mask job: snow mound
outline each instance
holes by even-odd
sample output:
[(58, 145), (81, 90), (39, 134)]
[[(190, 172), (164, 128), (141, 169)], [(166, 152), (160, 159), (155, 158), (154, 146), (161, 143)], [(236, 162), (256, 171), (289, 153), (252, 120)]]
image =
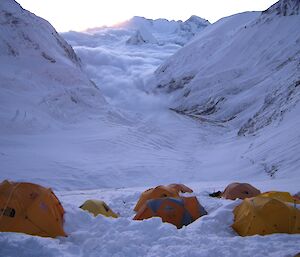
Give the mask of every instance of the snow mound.
[(1, 67), (0, 74), (1, 81), (0, 86), (0, 100), (1, 104), (0, 115), (1, 122), (0, 129), (3, 132), (21, 131), (26, 133), (34, 130), (46, 129), (60, 121), (73, 122), (84, 117), (79, 114), (87, 111), (92, 112), (94, 108), (99, 108), (103, 105), (104, 101), (99, 91), (95, 86), (82, 71), (80, 61), (72, 48), (55, 30), (48, 22), (23, 9), (19, 4), (12, 0), (4, 0), (0, 2), (0, 63)]

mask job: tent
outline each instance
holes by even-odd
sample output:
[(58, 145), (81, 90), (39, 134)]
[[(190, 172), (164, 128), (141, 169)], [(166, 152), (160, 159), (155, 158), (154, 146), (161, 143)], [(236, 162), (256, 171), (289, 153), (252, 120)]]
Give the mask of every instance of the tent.
[(294, 193), (293, 197), (299, 200), (300, 200), (300, 192), (299, 192), (295, 194)]
[(112, 211), (104, 201), (96, 200), (86, 200), (80, 207), (80, 208), (89, 212), (93, 214), (94, 216), (103, 215), (103, 216), (117, 218), (118, 216), (117, 214)]
[(234, 222), (232, 226), (237, 233), (242, 236), (249, 236), (258, 234), (261, 235), (265, 235), (275, 233), (289, 233), (291, 234), (300, 233), (300, 210), (296, 208), (292, 205), (273, 198), (264, 197), (258, 196), (259, 197), (247, 198), (239, 205), (234, 209)]
[(172, 184), (165, 186), (161, 185), (154, 188), (151, 188), (143, 192), (140, 197), (134, 209), (136, 212), (141, 208), (146, 201), (152, 199), (156, 199), (166, 197), (172, 197), (176, 198), (180, 197), (179, 193), (182, 192), (184, 193), (189, 192), (189, 193), (193, 192), (193, 190), (186, 186), (182, 184)]
[(269, 191), (261, 194), (259, 196), (263, 197), (267, 197), (276, 199), (281, 201), (293, 203), (300, 204), (300, 200), (295, 197), (294, 197), (288, 192), (273, 191)]
[(169, 187), (173, 189), (178, 192), (187, 193), (192, 193), (193, 191), (192, 189), (188, 187), (183, 184), (170, 184), (166, 187)]
[(148, 200), (152, 199), (156, 199), (166, 197), (175, 197), (173, 198), (179, 197), (179, 193), (174, 189), (170, 187), (160, 185), (154, 188), (151, 188), (145, 191), (141, 194), (140, 198), (133, 210), (137, 212), (147, 201)]
[(178, 228), (181, 228), (182, 226), (186, 226), (193, 222), (200, 217), (207, 214), (204, 208), (201, 206), (196, 197), (183, 197), (179, 198), (165, 197), (166, 198), (152, 199), (147, 201), (140, 209), (135, 216), (133, 220), (140, 220), (147, 219), (153, 217), (161, 217), (162, 221), (170, 223), (174, 225)]
[(39, 185), (30, 183), (16, 183), (5, 180), (0, 185), (0, 232), (20, 232), (32, 235), (47, 237), (67, 236), (66, 235), (63, 229), (63, 220), (64, 210), (58, 199), (54, 194), (51, 189), (45, 188)]
[(258, 195), (261, 193), (258, 189), (247, 183), (239, 183), (235, 182), (228, 185), (222, 194), (222, 197), (233, 200), (238, 199), (236, 198), (243, 199), (253, 197)]

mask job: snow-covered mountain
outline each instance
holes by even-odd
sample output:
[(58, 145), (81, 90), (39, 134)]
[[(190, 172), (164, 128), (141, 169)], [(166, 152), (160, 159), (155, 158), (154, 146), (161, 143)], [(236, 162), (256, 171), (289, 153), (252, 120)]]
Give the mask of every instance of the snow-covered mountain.
[(269, 16), (272, 14), (274, 14), (274, 16), (284, 16), (299, 15), (300, 8), (299, 1), (300, 0), (281, 0), (262, 13)]
[[(135, 17), (119, 25), (120, 27), (132, 30), (136, 30), (138, 34), (142, 35), (144, 39), (143, 34), (146, 34), (145, 42), (148, 43), (147, 39), (147, 35), (151, 34), (156, 40), (157, 44), (163, 44), (172, 42), (176, 44), (183, 45), (187, 42), (198, 33), (211, 23), (197, 16), (192, 16), (184, 22), (180, 21), (171, 21), (164, 19), (158, 19), (154, 20), (150, 19), (146, 19), (142, 17)], [(130, 43), (135, 42), (133, 39), (140, 35), (135, 34), (126, 42)], [(155, 41), (150, 41), (150, 43), (155, 43)]]
[[(152, 20), (141, 17), (134, 17), (127, 21), (109, 28), (98, 28), (90, 29), (84, 32), (72, 32), (62, 33), (62, 36), (73, 46), (76, 53), (83, 62), (83, 68), (91, 79), (98, 84), (108, 101), (112, 101), (119, 106), (126, 109), (133, 104), (133, 109), (136, 109), (136, 101), (141, 102), (145, 100), (143, 96), (148, 89), (145, 73), (150, 74), (168, 57), (172, 55), (196, 34), (201, 32), (204, 28), (208, 26), (209, 22), (196, 16), (193, 16), (185, 22), (179, 21), (169, 21), (165, 19)], [(135, 101), (131, 100), (135, 97)], [(109, 75), (113, 72), (113, 75)]]
[[(173, 99), (170, 108), (178, 113), (186, 115), (205, 123), (229, 128), (235, 135), (242, 136), (264, 134), (268, 135), (268, 143), (260, 137), (255, 137), (261, 140), (260, 144), (249, 145), (249, 150), (255, 147), (264, 149), (258, 159), (269, 161), (270, 170), (277, 170), (279, 166), (284, 172), (287, 168), (283, 163), (287, 165), (293, 162), (294, 166), (290, 169), (293, 173), (299, 168), (300, 162), (299, 157), (296, 153), (300, 151), (299, 138), (300, 134), (296, 128), (300, 128), (300, 31), (299, 27), (300, 21), (299, 9), (300, 1), (292, 0), (282, 0), (263, 12), (251, 12), (239, 14), (224, 18), (207, 28), (196, 38), (171, 57), (156, 70), (153, 83), (155, 92), (170, 94)], [(267, 152), (272, 149), (272, 156)]]
[[(8, 232), (0, 232), (0, 257), (51, 256), (74, 257), (111, 256), (161, 256), (176, 257), (239, 256), (243, 257), (264, 256), (295, 256), (299, 251), (300, 235), (277, 234), (262, 236), (239, 237), (231, 226), (234, 220), (233, 209), (241, 202), (209, 197), (208, 193), (224, 189), (227, 184), (234, 181), (249, 182), (262, 191), (277, 190), (295, 193), (299, 191), (300, 176), (299, 143), (300, 112), (299, 103), (299, 1), (281, 1), (263, 13), (244, 13), (225, 18), (201, 31), (199, 36), (182, 48), (171, 38), (180, 39), (176, 23), (160, 20), (158, 28), (144, 19), (146, 30), (112, 28), (86, 33), (71, 32), (63, 35), (73, 46), (81, 61), (76, 56), (70, 47), (47, 22), (24, 10), (12, 0), (0, 0), (0, 180), (28, 181), (53, 188), (66, 211), (64, 229), (69, 237), (53, 239)], [(141, 221), (132, 220), (135, 214), (133, 209), (141, 193), (148, 188), (161, 184), (184, 183), (193, 189), (195, 195), (209, 214), (180, 229), (157, 218)], [(87, 199), (102, 199), (121, 217), (114, 219), (91, 215), (78, 207)], [(180, 50), (159, 68), (153, 78), (153, 70), (178, 50)], [(191, 17), (191, 32), (197, 25), (198, 17)], [(102, 93), (107, 98), (106, 111), (99, 110), (103, 104)], [(58, 129), (40, 130), (48, 126), (55, 126), (59, 122)], [(89, 79), (95, 81), (102, 94), (91, 83)], [(187, 34), (190, 29), (186, 28), (179, 33)], [(151, 84), (156, 93), (151, 95)], [(126, 43), (130, 37), (132, 42)]]
[(125, 43), (133, 45), (150, 44), (154, 44), (163, 45), (173, 43), (173, 44), (182, 45), (186, 44), (192, 38), (210, 24), (208, 21), (196, 16), (191, 16), (187, 21), (170, 21), (166, 19), (155, 19), (157, 20), (148, 19), (143, 17), (135, 16), (129, 20), (110, 27), (104, 27), (88, 29), (82, 33), (76, 32), (71, 32), (63, 33), (63, 35), (71, 44), (74, 40), (74, 37), (81, 37), (85, 42), (92, 38), (94, 39), (98, 39), (98, 42), (103, 42), (108, 41), (111, 43)]
[(82, 71), (80, 61), (70, 45), (62, 38), (48, 22), (23, 9), (19, 4), (12, 0), (1, 0), (0, 5), (0, 75), (1, 79), (0, 84), (0, 100), (1, 104), (0, 121), (1, 119), (0, 128), (1, 132), (21, 131), (26, 133), (31, 132), (37, 128), (45, 128), (53, 125), (57, 121), (63, 121), (72, 122), (77, 120), (79, 112), (88, 112), (103, 105), (104, 101), (99, 91)]

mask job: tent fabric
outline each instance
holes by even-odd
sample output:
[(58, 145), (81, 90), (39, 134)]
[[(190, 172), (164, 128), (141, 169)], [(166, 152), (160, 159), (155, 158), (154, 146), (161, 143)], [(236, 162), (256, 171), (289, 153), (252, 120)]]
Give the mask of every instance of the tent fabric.
[(300, 200), (295, 197), (294, 197), (288, 192), (273, 191), (269, 191), (261, 194), (259, 196), (263, 197), (267, 197), (276, 199), (281, 201), (293, 203), (300, 204)]
[(293, 197), (298, 200), (300, 200), (300, 192), (299, 192), (295, 194), (294, 193)]
[(264, 197), (258, 196), (259, 197), (247, 198), (239, 205), (234, 209), (234, 222), (232, 227), (239, 235), (243, 236), (260, 235), (264, 235), (276, 233), (287, 233), (291, 234), (300, 233), (300, 210), (296, 208), (292, 205), (273, 198)]
[(137, 203), (135, 207), (134, 206), (134, 211), (139, 211), (139, 209), (148, 201), (146, 200), (155, 199), (166, 197), (169, 197), (178, 198), (180, 193), (173, 188), (167, 186), (163, 186), (161, 185), (154, 188), (151, 188), (145, 191), (141, 194), (140, 198)]
[(166, 198), (152, 199), (147, 201), (137, 213), (134, 218), (134, 220), (139, 220), (148, 219), (154, 217), (160, 217), (164, 223), (165, 222), (170, 223), (176, 226), (178, 229), (188, 225), (207, 213), (203, 207), (201, 206), (196, 197), (183, 197), (179, 198), (165, 197)]
[(186, 193), (192, 193), (193, 191), (192, 189), (188, 187), (183, 184), (177, 184), (173, 183), (175, 184), (170, 184), (166, 186), (162, 185), (160, 185), (154, 188), (151, 188), (143, 192), (140, 197), (134, 209), (136, 212), (141, 208), (146, 201), (152, 199), (156, 199), (166, 197), (171, 197), (178, 198), (180, 197), (179, 192)]
[(80, 208), (87, 211), (91, 213), (95, 216), (102, 215), (108, 217), (117, 218), (118, 216), (117, 214), (113, 212), (107, 204), (103, 201), (99, 200), (95, 200), (91, 199), (84, 202), (83, 205), (80, 206)]
[(30, 183), (16, 183), (5, 180), (0, 185), (0, 232), (18, 232), (45, 237), (67, 236), (63, 228), (63, 221), (64, 210), (58, 199), (51, 189), (45, 188), (39, 185)]
[(242, 183), (234, 182), (236, 183), (232, 183), (227, 186), (222, 194), (222, 197), (226, 198), (224, 199), (229, 199), (234, 200), (238, 198), (241, 199), (243, 199), (257, 196), (258, 195), (261, 193), (258, 189), (247, 183)]
[(173, 189), (178, 192), (187, 193), (192, 193), (193, 191), (192, 189), (183, 184), (170, 184), (166, 187), (169, 187)]

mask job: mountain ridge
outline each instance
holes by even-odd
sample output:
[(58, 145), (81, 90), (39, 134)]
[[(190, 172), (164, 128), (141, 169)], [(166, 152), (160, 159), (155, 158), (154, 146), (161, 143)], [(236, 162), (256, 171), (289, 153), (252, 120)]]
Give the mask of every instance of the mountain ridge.
[[(180, 20), (179, 21), (163, 19), (163, 18), (153, 20), (138, 16), (135, 16), (128, 20), (117, 24), (110, 27), (89, 28), (83, 32), (93, 35), (104, 33), (110, 34), (115, 32), (119, 33), (120, 30), (127, 31), (125, 42), (136, 42), (136, 44), (150, 43), (154, 44), (158, 44), (162, 45), (167, 43), (172, 42), (176, 44), (183, 45), (200, 32), (206, 27), (211, 24), (206, 20), (194, 15), (193, 15), (184, 22)], [(143, 39), (142, 34), (149, 35), (144, 38)], [(154, 38), (149, 41), (148, 38)], [(64, 33), (64, 35), (68, 35), (68, 33)]]
[[(105, 102), (99, 91), (84, 73), (81, 67), (81, 62), (70, 45), (58, 34), (51, 24), (43, 19), (38, 17), (22, 8), (19, 4), (12, 0), (4, 0), (0, 2), (0, 36), (0, 63), (2, 68), (0, 72), (1, 79), (0, 88), (0, 98), (2, 103), (1, 122), (0, 128), (2, 132), (23, 131), (33, 131), (40, 128), (44, 129), (51, 126), (47, 116), (53, 121), (52, 124), (59, 122), (76, 120), (76, 111), (81, 112), (101, 105)], [(99, 105), (95, 103), (99, 101)]]
[(269, 15), (274, 14), (280, 16), (288, 16), (297, 15), (299, 14), (300, 6), (300, 0), (281, 0), (279, 1), (270, 7), (266, 10), (261, 13), (264, 15)]

